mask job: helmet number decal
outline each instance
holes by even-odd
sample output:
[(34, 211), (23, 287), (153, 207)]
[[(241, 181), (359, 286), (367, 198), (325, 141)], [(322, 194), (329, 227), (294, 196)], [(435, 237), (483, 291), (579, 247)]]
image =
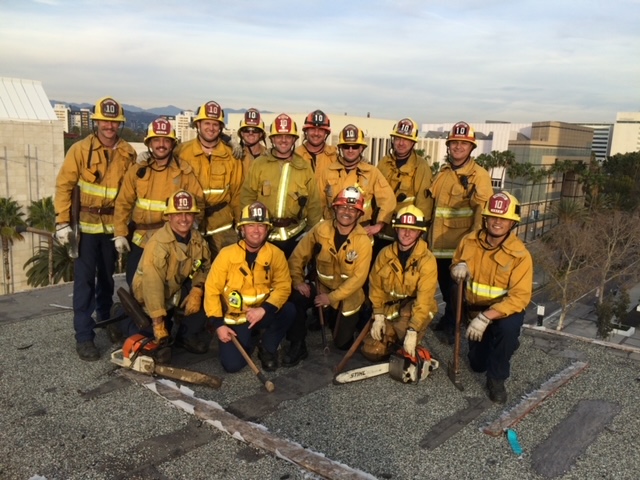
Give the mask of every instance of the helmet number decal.
[(119, 116), (120, 110), (119, 104), (114, 100), (109, 98), (103, 101), (100, 106), (102, 115), (107, 118), (116, 118)]
[(357, 141), (358, 137), (358, 132), (357, 128), (352, 127), (348, 127), (344, 129), (344, 139), (347, 141)]
[(322, 125), (325, 121), (325, 117), (323, 112), (322, 112), (316, 111), (313, 116), (313, 120), (314, 124), (318, 125)]
[(167, 120), (163, 119), (157, 119), (153, 122), (152, 126), (154, 134), (163, 135), (168, 135), (171, 127), (169, 122)]
[(244, 116), (245, 122), (245, 124), (255, 126), (259, 125), (260, 121), (260, 114), (257, 110), (253, 109), (251, 109), (246, 111)]
[(205, 104), (205, 113), (207, 117), (216, 119), (220, 118), (221, 114), (221, 108), (219, 104), (215, 102), (209, 102)]
[(495, 214), (503, 215), (507, 213), (509, 209), (510, 203), (510, 199), (505, 195), (500, 193), (492, 196), (489, 201), (488, 211)]
[(278, 132), (283, 133), (287, 133), (291, 131), (291, 119), (287, 116), (282, 116), (278, 118)]
[(464, 125), (459, 124), (454, 127), (454, 134), (457, 135), (466, 136), (467, 134), (467, 127)]
[(403, 120), (398, 123), (397, 132), (400, 134), (408, 136), (412, 135), (413, 131), (413, 126), (410, 122), (406, 120)]

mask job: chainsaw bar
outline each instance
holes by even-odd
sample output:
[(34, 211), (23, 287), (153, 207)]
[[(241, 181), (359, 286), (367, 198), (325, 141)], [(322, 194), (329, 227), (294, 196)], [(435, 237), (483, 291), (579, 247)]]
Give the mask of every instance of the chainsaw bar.
[(381, 375), (389, 372), (389, 362), (386, 363), (371, 365), (351, 370), (337, 374), (334, 378), (334, 384), (342, 384), (354, 382)]

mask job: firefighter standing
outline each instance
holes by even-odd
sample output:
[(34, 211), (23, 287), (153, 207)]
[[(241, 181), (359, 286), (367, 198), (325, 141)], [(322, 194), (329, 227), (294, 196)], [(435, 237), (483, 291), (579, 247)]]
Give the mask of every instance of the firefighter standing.
[(90, 361), (99, 359), (99, 352), (94, 343), (94, 321), (91, 317), (95, 309), (98, 320), (104, 320), (110, 317), (114, 287), (113, 275), (116, 263), (116, 252), (113, 241), (114, 221), (114, 203), (126, 171), (134, 163), (136, 156), (135, 150), (117, 135), (125, 121), (124, 110), (114, 99), (107, 97), (98, 101), (91, 116), (94, 132), (82, 140), (72, 145), (57, 176), (55, 196), (56, 224), (56, 236), (61, 243), (68, 243), (71, 230), (69, 224), (73, 190), (78, 185), (80, 194), (80, 206), (79, 223), (82, 236), (79, 246), (79, 256), (74, 261), (73, 307), (76, 350), (81, 359)]
[(452, 344), (454, 339), (455, 319), (455, 289), (449, 271), (453, 254), (461, 239), (467, 234), (482, 227), (482, 210), (486, 202), (493, 193), (491, 178), (487, 171), (476, 163), (470, 155), (477, 146), (474, 130), (465, 122), (458, 122), (452, 128), (446, 141), (448, 151), (447, 160), (433, 180), (430, 192), (434, 202), (431, 225), (429, 232), (429, 245), (438, 263), (438, 280), (445, 306), (445, 312), (434, 329), (443, 332), (446, 342)]
[[(136, 163), (129, 168), (124, 177), (122, 188), (116, 199), (114, 220), (116, 249), (121, 253), (130, 252), (127, 259), (126, 278), (130, 286), (146, 243), (153, 233), (164, 226), (163, 214), (169, 197), (178, 190), (183, 189), (194, 195), (199, 211), (202, 207), (203, 201), (202, 190), (189, 164), (178, 159), (173, 153), (176, 142), (175, 132), (169, 121), (160, 117), (150, 124), (144, 142), (149, 151), (140, 154)], [(131, 220), (135, 224), (132, 239), (132, 246), (127, 239), (129, 229), (128, 225)]]
[(507, 395), (504, 383), (510, 377), (510, 360), (519, 346), (519, 337), (524, 318), (525, 310), (531, 300), (533, 283), (533, 265), (531, 256), (523, 243), (512, 230), (520, 220), (519, 204), (516, 198), (504, 191), (491, 196), (483, 211), (484, 228), (463, 238), (455, 252), (451, 269), (451, 277), (457, 282), (466, 281), (465, 297), (467, 316), (470, 322), (467, 328), (469, 343), (468, 356), (472, 370), (486, 373), (488, 391), (491, 400), (498, 403), (506, 403)]
[(284, 113), (276, 117), (271, 125), (269, 137), (273, 146), (267, 154), (255, 160), (243, 184), (240, 201), (243, 206), (259, 201), (265, 205), (273, 217), (271, 221), (274, 227), (269, 236), (269, 240), (284, 251), (287, 258), (291, 253), (296, 243), (307, 227), (311, 227), (321, 220), (322, 213), (317, 185), (311, 165), (293, 151), (298, 136), (296, 123)]
[(209, 342), (198, 338), (198, 334), (204, 330), (206, 319), (203, 308), (204, 282), (211, 266), (211, 254), (207, 243), (194, 226), (195, 217), (199, 210), (196, 205), (194, 196), (183, 190), (179, 190), (168, 199), (164, 214), (167, 220), (163, 227), (156, 231), (146, 244), (132, 283), (132, 294), (152, 320), (152, 332), (142, 332), (129, 320), (127, 335), (142, 333), (153, 337), (159, 346), (168, 343), (172, 320), (176, 322), (176, 307), (183, 307), (184, 311), (175, 338), (175, 345), (194, 353), (207, 353)]
[(296, 149), (296, 153), (310, 163), (317, 179), (320, 191), (322, 190), (321, 179), (321, 173), (332, 163), (338, 160), (338, 155), (337, 148), (326, 143), (327, 139), (331, 133), (330, 120), (328, 116), (321, 110), (315, 110), (307, 115), (302, 128), (304, 137), (303, 143)]
[[(335, 213), (335, 220), (320, 222), (306, 235), (302, 238), (289, 259), (289, 265), (294, 290), (290, 299), (296, 306), (297, 313), (296, 320), (287, 336), (291, 343), (283, 362), (284, 366), (292, 366), (308, 356), (305, 340), (306, 334), (306, 310), (313, 306), (325, 309), (323, 315), (332, 331), (340, 315), (339, 326), (335, 332), (334, 343), (339, 349), (346, 349), (351, 346), (358, 321), (364, 316), (364, 324), (370, 317), (370, 311), (365, 304), (365, 296), (362, 287), (366, 281), (371, 262), (372, 248), (370, 239), (362, 226), (358, 224), (358, 219), (364, 212), (364, 199), (357, 188), (349, 187), (338, 195), (332, 206)], [(316, 277), (320, 291), (311, 283), (305, 283), (305, 268), (309, 264), (316, 270), (309, 276)]]
[[(329, 165), (321, 174), (321, 183), (323, 187), (321, 197), (325, 220), (333, 218), (332, 204), (336, 195), (349, 186), (356, 186), (364, 197), (364, 212), (359, 221), (365, 228), (368, 234), (372, 236), (378, 234), (386, 224), (390, 223), (396, 204), (395, 195), (389, 184), (377, 167), (365, 162), (362, 154), (367, 146), (363, 132), (354, 125), (349, 124), (340, 132), (338, 147), (340, 154), (337, 161)], [(374, 201), (376, 208), (372, 205)]]
[[(433, 200), (428, 191), (432, 181), (432, 173), (431, 168), (427, 160), (417, 154), (414, 149), (418, 138), (418, 124), (409, 118), (404, 118), (395, 124), (390, 135), (392, 147), (390, 153), (382, 158), (377, 166), (388, 182), (395, 194), (397, 203), (395, 212), (409, 205), (414, 205), (425, 214), (425, 218), (430, 219), (432, 214)], [(377, 241), (381, 248), (386, 245), (393, 243), (395, 235), (391, 226), (386, 226), (378, 235)]]
[(210, 245), (212, 252), (217, 252), (224, 246), (234, 243), (237, 235), (233, 229), (234, 221), (238, 220), (240, 213), (239, 193), (242, 185), (242, 162), (234, 157), (233, 148), (222, 141), (222, 135), (225, 125), (224, 111), (216, 101), (210, 101), (198, 107), (193, 123), (197, 131), (197, 138), (176, 146), (175, 155), (190, 165), (203, 190), (205, 203), (203, 223), (200, 227)]
[(277, 370), (277, 350), (295, 316), (295, 307), (287, 301), (291, 291), (291, 279), (286, 259), (282, 251), (266, 241), (272, 224), (267, 207), (258, 201), (243, 209), (237, 226), (241, 239), (236, 244), (223, 248), (214, 261), (205, 285), (205, 299), (204, 304), (210, 327), (215, 331), (219, 340), (219, 354), (222, 367), (229, 372), (235, 372), (246, 366), (246, 361), (231, 341), (231, 336), (237, 337), (239, 342), (250, 355), (253, 348), (251, 341), (253, 328), (263, 331), (259, 347), (259, 357), (265, 371)]
[(244, 154), (242, 161), (243, 165), (243, 181), (246, 177), (254, 160), (266, 153), (266, 136), (265, 125), (258, 110), (254, 108), (251, 108), (246, 111), (237, 131)]
[(435, 298), (437, 283), (437, 267), (435, 258), (421, 236), (427, 229), (427, 220), (422, 211), (412, 204), (399, 209), (393, 220), (392, 225), (396, 232), (396, 239), (393, 244), (383, 248), (376, 259), (369, 277), (369, 295), (373, 308), (374, 321), (370, 332), (365, 340), (361, 351), (364, 356), (373, 362), (388, 358), (398, 340), (403, 342), (403, 348), (409, 355), (413, 356), (438, 308)]

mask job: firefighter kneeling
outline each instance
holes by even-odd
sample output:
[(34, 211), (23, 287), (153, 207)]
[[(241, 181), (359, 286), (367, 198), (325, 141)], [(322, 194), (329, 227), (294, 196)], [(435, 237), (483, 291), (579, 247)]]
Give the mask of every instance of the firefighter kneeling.
[(279, 346), (295, 317), (295, 307), (287, 301), (291, 291), (291, 279), (285, 256), (282, 250), (267, 242), (272, 223), (266, 206), (258, 201), (243, 208), (237, 227), (241, 239), (235, 244), (223, 248), (216, 257), (206, 281), (204, 307), (209, 320), (209, 328), (215, 332), (219, 340), (219, 355), (221, 364), (227, 372), (237, 372), (247, 364), (242, 355), (231, 341), (231, 336), (235, 337), (250, 356), (253, 349), (252, 332), (258, 329), (262, 336), (259, 346), (259, 356), (264, 370), (273, 371), (278, 368), (277, 353)]
[(428, 326), (438, 308), (435, 298), (437, 282), (437, 267), (435, 258), (421, 236), (427, 229), (426, 220), (422, 211), (412, 204), (399, 210), (392, 221), (392, 225), (396, 232), (396, 239), (393, 244), (383, 248), (377, 257), (369, 277), (369, 296), (373, 306), (374, 320), (372, 328), (363, 345), (361, 352), (370, 361), (379, 361), (388, 358), (390, 354), (398, 349), (397, 341), (402, 341), (404, 351), (411, 357), (416, 357), (416, 350), (425, 334)]
[(507, 395), (504, 384), (510, 375), (510, 359), (519, 346), (519, 337), (524, 318), (524, 311), (531, 299), (533, 276), (532, 258), (524, 243), (511, 231), (520, 220), (519, 204), (516, 198), (504, 191), (491, 196), (482, 213), (484, 222), (483, 228), (464, 237), (455, 251), (451, 268), (451, 276), (457, 282), (466, 281), (465, 300), (467, 315), (470, 322), (467, 328), (469, 343), (468, 356), (472, 370), (486, 373), (489, 398), (496, 403), (506, 403)]
[[(199, 212), (193, 195), (181, 189), (169, 197), (164, 214), (167, 220), (163, 227), (153, 234), (143, 252), (132, 281), (132, 292), (135, 299), (144, 309), (144, 313), (151, 318), (153, 332), (148, 328), (139, 329), (131, 320), (127, 329), (129, 335), (141, 333), (149, 337), (153, 335), (156, 344), (163, 346), (175, 339), (176, 346), (180, 346), (193, 353), (204, 353), (208, 351), (209, 339), (204, 340), (199, 338), (199, 334), (204, 332), (205, 318), (202, 302), (204, 281), (211, 265), (210, 251), (202, 235), (193, 227), (195, 215)], [(176, 311), (178, 307), (184, 309), (179, 319)], [(169, 332), (173, 326), (174, 334), (170, 337)]]

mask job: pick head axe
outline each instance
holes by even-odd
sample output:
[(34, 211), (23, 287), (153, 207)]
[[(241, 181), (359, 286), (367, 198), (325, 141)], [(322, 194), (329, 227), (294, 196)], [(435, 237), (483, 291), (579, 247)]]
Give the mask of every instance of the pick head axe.
[(256, 375), (260, 381), (265, 387), (267, 391), (271, 393), (275, 390), (274, 384), (264, 376), (264, 375), (258, 368), (247, 353), (235, 336), (231, 334), (231, 339), (234, 344), (245, 360), (251, 369)]
[(453, 383), (455, 387), (461, 391), (463, 391), (464, 387), (458, 379), (458, 375), (460, 371), (459, 360), (460, 354), (461, 332), (462, 304), (464, 292), (465, 280), (458, 282), (456, 302), (455, 336), (454, 340), (453, 359), (448, 364), (448, 376)]

